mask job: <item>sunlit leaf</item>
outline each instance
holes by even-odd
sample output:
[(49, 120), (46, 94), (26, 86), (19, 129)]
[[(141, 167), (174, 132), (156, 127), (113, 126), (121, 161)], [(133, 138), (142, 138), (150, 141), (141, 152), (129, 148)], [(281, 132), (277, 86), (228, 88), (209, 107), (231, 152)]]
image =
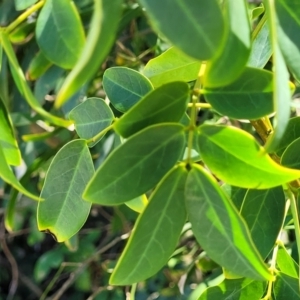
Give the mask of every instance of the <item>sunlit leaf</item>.
[(73, 67), (79, 58), (85, 42), (85, 36), (80, 17), (74, 3), (68, 0), (47, 0), (44, 5), (38, 17), (36, 27), (36, 39), (39, 46), (45, 56), (54, 63), (63, 68), (69, 69)]
[[(69, 118), (74, 121), (75, 128), (80, 138), (85, 139), (89, 139), (93, 138), (96, 134), (100, 132), (109, 126), (112, 122), (114, 116), (111, 110), (108, 106), (103, 99), (93, 97), (87, 99), (82, 103), (74, 108), (69, 114)], [(91, 147), (101, 140), (97, 139), (98, 140), (88, 145)]]
[(151, 82), (145, 77), (140, 73), (134, 70), (128, 68), (122, 67), (113, 67), (106, 70), (103, 76), (103, 86), (106, 93), (110, 101), (116, 109), (122, 112), (126, 112), (128, 110), (144, 96), (149, 92), (153, 90)]
[(220, 179), (229, 184), (245, 188), (262, 189), (271, 188), (296, 179), (300, 177), (300, 171), (286, 168), (281, 166), (274, 162), (261, 146), (257, 142), (253, 136), (238, 128), (226, 126), (203, 125), (199, 127), (200, 132), (198, 140), (201, 157), (210, 170)]
[(257, 119), (273, 112), (274, 111), (273, 102), (273, 74), (268, 71), (247, 67), (239, 77), (239, 78), (232, 83), (226, 86), (218, 88), (204, 88), (203, 92), (206, 100), (210, 103), (215, 110), (220, 113), (228, 116), (232, 118), (243, 119)]
[(178, 124), (160, 124), (146, 128), (128, 139), (125, 143), (115, 149), (99, 168), (87, 187), (84, 193), (84, 199), (96, 203), (106, 205), (116, 205), (133, 199), (143, 194), (155, 186), (166, 173), (171, 169), (182, 154), (185, 143), (184, 127)]
[(175, 122), (180, 120), (186, 110), (189, 99), (189, 88), (187, 84), (183, 82), (171, 82), (156, 89), (149, 93), (134, 106), (118, 120), (114, 123), (114, 128), (118, 133), (124, 137), (127, 137), (150, 125), (165, 122)]
[(52, 63), (44, 56), (43, 52), (39, 51), (34, 57), (30, 63), (26, 75), (30, 80), (35, 80), (40, 77), (51, 67)]
[(184, 200), (184, 187), (186, 180), (187, 172), (184, 166), (179, 166), (168, 173), (158, 186), (152, 195), (146, 208), (136, 222), (135, 227), (126, 247), (110, 279), (110, 283), (116, 285), (126, 285), (141, 281), (153, 275), (161, 269), (168, 260), (174, 250), (177, 243), (183, 226), (186, 220), (186, 214)]
[(125, 202), (125, 206), (126, 205), (131, 209), (139, 213), (140, 213), (144, 210), (148, 203), (148, 200), (145, 194), (134, 199), (127, 202)]
[(276, 262), (281, 272), (285, 273), (287, 275), (295, 278), (299, 278), (299, 265), (295, 262), (291, 256), (287, 251), (285, 248), (281, 248), (278, 250)]
[(201, 62), (187, 56), (182, 53), (174, 47), (172, 47), (155, 58), (151, 59), (146, 65), (143, 71), (143, 74), (148, 77), (154, 86), (157, 87), (169, 82), (178, 81), (182, 81), (187, 82), (191, 81), (196, 80), (201, 66)]
[(209, 59), (215, 55), (222, 43), (224, 31), (224, 22), (221, 10), (216, 0), (205, 1), (191, 0), (187, 2), (184, 0), (154, 0), (150, 1), (146, 0), (138, 0), (145, 7), (147, 16), (149, 16), (151, 22), (154, 28), (165, 36), (172, 44), (185, 53), (190, 56), (200, 60), (205, 60)]
[(271, 275), (251, 240), (251, 236), (245, 223), (232, 203), (227, 198), (211, 175), (201, 167), (193, 164), (188, 176), (186, 187), (186, 205), (189, 219), (191, 223), (194, 234), (201, 247), (205, 250), (209, 257), (232, 273), (238, 275), (258, 280), (267, 280), (271, 278)]
[(60, 149), (51, 163), (41, 193), (41, 197), (45, 200), (39, 203), (37, 215), (38, 217), (38, 227), (40, 231), (45, 231), (50, 233), (55, 237), (58, 242), (62, 242), (70, 238), (80, 230), (87, 218), (90, 210), (91, 204), (82, 200), (82, 194), (84, 189), (94, 173), (93, 162), (87, 146), (85, 140), (75, 140), (70, 142)]

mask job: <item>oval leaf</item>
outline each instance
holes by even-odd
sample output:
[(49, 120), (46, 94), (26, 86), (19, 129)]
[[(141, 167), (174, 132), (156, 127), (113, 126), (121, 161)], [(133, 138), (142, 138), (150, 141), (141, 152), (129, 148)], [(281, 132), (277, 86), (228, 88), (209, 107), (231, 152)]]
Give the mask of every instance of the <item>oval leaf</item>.
[[(87, 99), (82, 103), (77, 106), (71, 111), (68, 118), (74, 121), (75, 128), (80, 138), (85, 139), (90, 139), (103, 130), (109, 126), (112, 122), (114, 116), (111, 110), (108, 106), (103, 99), (93, 97)], [(101, 140), (97, 139), (98, 140), (88, 145), (91, 147)]]
[(290, 299), (294, 300), (298, 300), (300, 299), (299, 290), (299, 279), (290, 276), (283, 273), (279, 272), (277, 276), (276, 280), (274, 284), (274, 291), (275, 299), (278, 300)]
[(126, 112), (128, 110), (144, 96), (149, 92), (153, 90), (151, 82), (145, 77), (140, 73), (134, 70), (128, 68), (122, 67), (114, 67), (106, 70), (103, 76), (103, 86), (106, 93), (110, 101), (116, 109), (122, 112)]
[(234, 274), (258, 280), (268, 280), (272, 277), (267, 268), (252, 242), (250, 234), (245, 223), (232, 203), (226, 197), (212, 176), (202, 168), (197, 165), (192, 165), (192, 168), (188, 175), (185, 194), (186, 196), (186, 205), (189, 219), (192, 225), (193, 232), (197, 240), (206, 252), (210, 258)]
[(189, 97), (189, 88), (187, 84), (183, 82), (171, 82), (173, 83), (166, 84), (149, 93), (125, 114), (114, 124), (114, 129), (125, 138), (150, 125), (165, 122), (175, 122), (180, 120), (186, 110)]
[(204, 95), (207, 102), (209, 102), (216, 111), (223, 115), (238, 119), (257, 119), (273, 112), (274, 111), (273, 102), (273, 74), (268, 71), (247, 67), (236, 81), (224, 87), (211, 89), (212, 88), (204, 88)]
[(144, 211), (139, 217), (136, 223), (131, 236), (124, 250), (110, 279), (110, 284), (119, 285), (129, 285), (146, 279), (158, 272), (167, 262), (174, 250), (178, 241), (181, 231), (186, 220), (186, 214), (184, 200), (184, 186), (186, 181), (187, 173), (185, 167), (179, 166), (174, 169), (163, 179), (149, 199), (149, 203)]
[(84, 189), (94, 173), (93, 162), (87, 146), (85, 140), (74, 140), (62, 147), (56, 155), (50, 165), (41, 194), (45, 201), (39, 203), (37, 214), (38, 224), (39, 231), (45, 231), (50, 233), (55, 237), (58, 242), (62, 242), (70, 238), (80, 230), (87, 218), (90, 210), (91, 204), (82, 200), (82, 194)]
[(180, 81), (189, 82), (197, 79), (198, 74), (201, 66), (201, 62), (199, 61), (184, 55), (179, 50), (174, 47), (172, 47), (157, 57), (149, 61), (146, 65), (142, 73), (149, 78), (152, 83), (154, 87), (157, 87), (170, 82), (176, 81)]
[(281, 158), (281, 164), (287, 167), (294, 169), (300, 169), (300, 159), (299, 152), (300, 142), (300, 138), (298, 138), (292, 142), (285, 150)]
[(114, 150), (104, 163), (99, 168), (84, 192), (84, 199), (91, 202), (106, 205), (116, 205), (133, 199), (143, 194), (156, 185), (160, 180), (174, 165), (180, 157), (184, 148), (185, 140), (184, 127), (178, 124), (159, 124), (147, 128), (131, 137), (123, 144)]
[(221, 10), (216, 0), (204, 1), (192, 0), (188, 1), (182, 0), (153, 0), (151, 1), (145, 0), (138, 1), (144, 6), (152, 24), (157, 31), (161, 33), (173, 44), (179, 49), (190, 56), (200, 60), (205, 60), (209, 59), (215, 55), (221, 45), (224, 31), (224, 22)]
[(200, 132), (198, 140), (201, 157), (214, 174), (222, 180), (229, 184), (246, 188), (261, 189), (265, 189), (277, 186), (294, 180), (300, 177), (300, 171), (286, 168), (281, 166), (274, 162), (261, 146), (257, 143), (254, 137), (246, 132), (236, 128), (227, 126), (219, 126), (203, 125), (199, 128)]
[(226, 85), (237, 79), (242, 72), (247, 62), (250, 52), (251, 46), (250, 23), (249, 25), (248, 13), (246, 3), (244, 0), (228, 0), (224, 2), (226, 19), (228, 24), (226, 40), (224, 44), (224, 47), (217, 57), (207, 63), (206, 70), (204, 77), (204, 85), (208, 87), (218, 87)]
[(36, 36), (37, 42), (44, 55), (55, 64), (63, 68), (69, 69), (73, 67), (79, 58), (83, 48), (85, 41), (84, 29), (81, 23), (80, 17), (73, 2), (66, 0), (47, 0), (40, 13), (37, 20), (36, 31)]

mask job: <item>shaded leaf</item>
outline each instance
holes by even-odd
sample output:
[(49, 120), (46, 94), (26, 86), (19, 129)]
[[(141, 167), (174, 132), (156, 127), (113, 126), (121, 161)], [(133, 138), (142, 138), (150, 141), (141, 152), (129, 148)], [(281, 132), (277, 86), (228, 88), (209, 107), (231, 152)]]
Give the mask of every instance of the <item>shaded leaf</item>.
[(238, 300), (260, 300), (264, 293), (266, 287), (266, 283), (261, 281), (254, 281), (250, 279), (246, 278), (240, 279), (226, 279), (218, 285), (211, 287), (207, 289), (203, 292), (198, 300), (219, 300), (223, 299)]
[(86, 41), (84, 48), (76, 65), (69, 74), (63, 84), (56, 98), (55, 105), (58, 109), (62, 105), (75, 93), (94, 76), (97, 71), (110, 50), (115, 40), (115, 36), (118, 27), (118, 23), (120, 19), (122, 6), (122, 0), (95, 0), (94, 5), (93, 14), (88, 35)]
[(191, 223), (194, 234), (198, 242), (212, 259), (230, 272), (234, 274), (258, 280), (269, 280), (271, 275), (255, 247), (253, 243), (249, 232), (245, 223), (232, 203), (226, 197), (214, 179), (209, 173), (199, 166), (194, 164), (189, 172), (186, 187), (186, 205), (189, 219)]
[(16, 10), (22, 10), (26, 9), (37, 2), (37, 0), (14, 0)]
[(246, 222), (251, 233), (252, 239), (258, 250), (263, 258), (266, 258), (274, 246), (283, 223), (285, 214), (285, 197), (282, 186), (280, 186), (266, 190), (249, 190), (244, 199), (240, 213)]
[(95, 175), (89, 183), (84, 193), (84, 199), (91, 202), (106, 205), (116, 205), (133, 199), (143, 194), (156, 185), (160, 180), (174, 165), (181, 156), (185, 143), (184, 127), (178, 124), (159, 124), (147, 128), (143, 130), (131, 137), (123, 144), (114, 150), (97, 171)]
[(35, 80), (40, 77), (50, 68), (52, 64), (44, 55), (42, 51), (41, 51), (37, 53), (32, 60), (29, 65), (26, 75), (29, 80)]
[[(103, 130), (109, 126), (112, 122), (114, 116), (111, 110), (108, 106), (103, 99), (93, 97), (87, 99), (82, 103), (77, 106), (71, 111), (68, 118), (74, 121), (75, 128), (80, 138), (85, 139), (90, 139)], [(98, 140), (88, 145), (90, 147), (94, 146), (101, 139), (96, 139)]]
[(281, 160), (281, 164), (284, 166), (294, 169), (300, 169), (300, 159), (299, 154), (300, 138), (298, 138), (292, 142), (285, 150), (282, 155)]
[(247, 67), (236, 81), (226, 86), (218, 88), (207, 88), (205, 87), (203, 91), (206, 101), (210, 103), (215, 110), (221, 114), (238, 119), (257, 119), (273, 112), (274, 111), (273, 102), (273, 74), (268, 71)]
[(103, 79), (103, 86), (106, 93), (110, 101), (116, 109), (122, 112), (126, 112), (128, 110), (144, 96), (148, 93), (153, 90), (151, 82), (145, 77), (140, 73), (134, 70), (128, 68), (122, 67), (113, 67), (108, 69), (104, 72)]
[(85, 140), (74, 140), (62, 147), (57, 153), (51, 163), (45, 179), (44, 185), (40, 196), (46, 201), (39, 202), (37, 214), (39, 230), (49, 232), (55, 237), (58, 242), (62, 242), (70, 238), (80, 230), (87, 218), (90, 210), (91, 204), (82, 200), (82, 194), (84, 189), (94, 173), (93, 162), (87, 146)]
[(78, 60), (82, 51), (85, 41), (85, 36), (80, 17), (74, 3), (68, 0), (47, 0), (44, 5), (38, 17), (36, 27), (36, 39), (39, 46), (44, 55), (52, 62), (63, 68), (68, 69), (72, 68)]
[(245, 188), (261, 189), (265, 189), (277, 186), (294, 180), (300, 177), (300, 171), (286, 168), (281, 166), (274, 162), (261, 146), (257, 142), (253, 136), (235, 127), (225, 126), (203, 125), (199, 127), (200, 133), (198, 138), (201, 157), (213, 173), (222, 180), (229, 184)]
[(207, 62), (206, 68), (203, 80), (204, 86), (212, 88), (213, 87), (219, 87), (227, 85), (237, 79), (243, 71), (248, 60), (251, 48), (251, 42), (250, 27), (246, 2), (243, 0), (228, 0), (224, 2), (224, 6), (226, 23), (226, 39), (223, 47), (218, 56)]
[(184, 187), (186, 180), (187, 172), (184, 166), (179, 166), (168, 173), (158, 186), (152, 195), (146, 208), (139, 217), (136, 223), (131, 236), (124, 250), (110, 279), (110, 284), (119, 285), (126, 285), (141, 281), (148, 278), (158, 272), (168, 260), (174, 250), (180, 236), (181, 231), (186, 219), (186, 214), (184, 200)]
[(149, 78), (153, 86), (157, 87), (170, 82), (177, 81), (182, 81), (187, 82), (191, 81), (196, 80), (200, 69), (201, 63), (200, 61), (194, 59), (184, 55), (179, 50), (174, 47), (172, 47), (160, 55), (155, 58), (150, 60), (146, 65), (142, 73)]
[(127, 137), (150, 125), (165, 122), (174, 122), (179, 121), (185, 112), (189, 98), (189, 88), (187, 84), (183, 82), (174, 82), (163, 85), (149, 93), (119, 119), (114, 123), (114, 128), (118, 133), (124, 137)]
[(277, 276), (274, 286), (274, 291), (275, 299), (278, 300), (284, 300), (288, 299), (295, 300), (300, 299), (299, 288), (299, 280), (293, 277), (291, 277), (283, 273), (279, 273)]
[(290, 254), (289, 254), (285, 248), (281, 248), (278, 250), (276, 262), (281, 272), (282, 272), (291, 277), (298, 278), (299, 278), (299, 274), (298, 273), (299, 269), (299, 265), (294, 261)]
[(238, 187), (229, 185), (226, 183), (224, 183), (221, 187), (227, 196), (233, 203), (238, 210), (239, 212), (241, 208), (246, 194), (248, 190)]
[(165, 36), (172, 44), (185, 53), (190, 56), (200, 60), (205, 60), (209, 59), (215, 55), (222, 44), (224, 29), (224, 22), (221, 10), (216, 0), (204, 1), (191, 0), (187, 2), (184, 0), (166, 0), (162, 1), (158, 0), (153, 0), (151, 1), (145, 0), (138, 1), (145, 7), (147, 16), (149, 17), (154, 28)]

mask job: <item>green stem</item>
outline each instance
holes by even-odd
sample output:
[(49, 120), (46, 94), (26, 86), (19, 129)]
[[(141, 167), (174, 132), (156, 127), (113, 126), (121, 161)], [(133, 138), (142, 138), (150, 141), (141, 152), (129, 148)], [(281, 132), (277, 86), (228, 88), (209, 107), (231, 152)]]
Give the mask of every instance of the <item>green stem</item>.
[(130, 293), (130, 300), (135, 300), (135, 294), (137, 286), (137, 283), (136, 283), (132, 285)]
[(45, 1), (43, 0), (41, 0), (41, 1), (37, 3), (28, 9), (23, 13), (15, 20), (9, 25), (4, 29), (7, 33), (9, 33), (13, 31), (17, 26), (23, 22), (33, 13), (38, 10), (44, 5)]
[(86, 141), (88, 145), (91, 144), (95, 143), (96, 142), (101, 138), (102, 138), (102, 136), (106, 134), (109, 130), (113, 129), (114, 125), (114, 123), (112, 124), (101, 131), (96, 135), (90, 139), (89, 139)]
[(192, 105), (190, 115), (190, 122), (189, 127), (188, 142), (187, 146), (188, 148), (187, 159), (187, 163), (190, 164), (192, 164), (192, 156), (193, 142), (196, 124), (196, 117), (197, 109), (196, 105), (195, 105), (197, 101), (197, 97), (193, 95), (192, 98)]
[(259, 22), (253, 31), (252, 36), (252, 40), (254, 40), (258, 34), (265, 23), (267, 19), (266, 13), (264, 13), (264, 14)]
[(189, 102), (188, 107), (191, 107), (196, 106), (194, 107), (199, 108), (210, 109), (212, 106), (208, 103), (190, 103)]

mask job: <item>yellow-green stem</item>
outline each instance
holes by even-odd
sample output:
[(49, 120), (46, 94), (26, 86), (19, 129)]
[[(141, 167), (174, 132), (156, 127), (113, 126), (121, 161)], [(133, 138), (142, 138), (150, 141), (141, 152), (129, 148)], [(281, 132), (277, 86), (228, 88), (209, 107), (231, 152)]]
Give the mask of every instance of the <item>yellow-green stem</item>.
[(199, 108), (210, 109), (211, 107), (212, 106), (208, 103), (190, 103), (189, 102), (188, 107), (191, 107), (196, 106), (194, 107)]
[(132, 285), (130, 293), (130, 300), (135, 300), (135, 294), (137, 286), (137, 283), (136, 283)]
[(88, 139), (87, 142), (86, 140), (87, 144), (92, 144), (96, 142), (105, 134), (110, 130), (113, 129), (114, 123), (112, 124), (106, 128), (101, 131), (96, 135), (90, 139)]

